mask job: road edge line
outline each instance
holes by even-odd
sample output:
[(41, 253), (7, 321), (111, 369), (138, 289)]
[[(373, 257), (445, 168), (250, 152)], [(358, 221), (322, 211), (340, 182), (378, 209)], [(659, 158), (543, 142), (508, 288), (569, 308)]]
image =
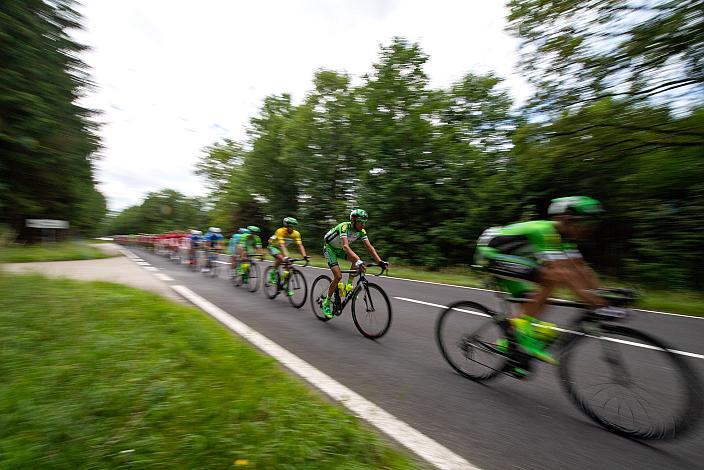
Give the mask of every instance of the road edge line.
[(324, 393), (342, 404), (356, 416), (368, 422), (425, 461), (441, 469), (451, 469), (480, 470), (479, 468), (440, 444), (340, 383), (268, 338), (184, 286), (180, 285), (170, 285), (172, 289), (235, 333), (242, 337)]

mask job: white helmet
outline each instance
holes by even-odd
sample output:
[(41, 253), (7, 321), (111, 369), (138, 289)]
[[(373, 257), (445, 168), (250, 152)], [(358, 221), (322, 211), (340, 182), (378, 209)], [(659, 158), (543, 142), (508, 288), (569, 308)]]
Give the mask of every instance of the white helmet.
[(211, 230), (212, 233), (221, 233), (221, 229), (217, 227), (212, 227)]

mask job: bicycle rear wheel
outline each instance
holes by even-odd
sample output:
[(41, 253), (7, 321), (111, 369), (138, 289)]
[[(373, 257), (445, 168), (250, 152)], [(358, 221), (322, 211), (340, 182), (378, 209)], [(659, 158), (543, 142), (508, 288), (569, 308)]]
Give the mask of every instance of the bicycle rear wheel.
[(563, 385), (572, 401), (591, 419), (611, 432), (633, 438), (665, 440), (681, 436), (692, 429), (699, 420), (702, 412), (702, 390), (698, 378), (685, 359), (658, 340), (646, 334), (630, 328), (618, 325), (601, 324), (601, 336), (577, 336), (561, 356), (560, 373)]
[(325, 275), (321, 275), (315, 279), (312, 285), (310, 297), (311, 299), (311, 307), (317, 319), (324, 322), (329, 321), (331, 318), (326, 317), (322, 311), (322, 298), (327, 295), (330, 284), (332, 281), (330, 277)]
[(253, 261), (250, 261), (250, 265), (247, 274), (247, 289), (251, 292), (255, 292), (259, 289), (260, 274), (260, 270), (258, 264)]
[(293, 291), (294, 295), (288, 297), (289, 301), (293, 307), (300, 308), (304, 305), (307, 299), (307, 283), (303, 274), (296, 269), (292, 268), (289, 272), (288, 286), (288, 290)]
[(264, 272), (264, 276), (263, 280), (264, 286), (264, 292), (266, 296), (270, 299), (274, 299), (279, 292), (278, 285), (279, 287), (279, 274), (277, 269), (274, 278), (275, 278), (274, 283), (270, 283), (269, 279), (271, 274), (270, 274), (275, 268), (272, 266), (268, 266)]
[(456, 372), (465, 377), (477, 381), (485, 381), (493, 378), (500, 374), (505, 368), (508, 358), (497, 350), (497, 340), (506, 338), (506, 333), (503, 327), (494, 319), (494, 313), (480, 304), (467, 301), (461, 301), (451, 305), (441, 312), (436, 323), (436, 339), (440, 350), (444, 358)]
[[(381, 287), (373, 283), (360, 283), (353, 294), (351, 311), (354, 323), (357, 328), (362, 335), (370, 339), (377, 339), (383, 336), (387, 332), (390, 327), (392, 319), (392, 311), (390, 302), (387, 295)], [(356, 307), (359, 300), (359, 309)]]

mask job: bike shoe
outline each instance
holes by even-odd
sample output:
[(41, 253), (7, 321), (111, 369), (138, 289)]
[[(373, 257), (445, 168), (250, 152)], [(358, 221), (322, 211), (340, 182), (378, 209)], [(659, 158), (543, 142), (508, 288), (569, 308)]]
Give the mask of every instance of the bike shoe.
[(326, 297), (322, 302), (321, 307), (323, 313), (326, 318), (332, 318), (333, 316), (332, 308), (330, 299)]
[(288, 291), (287, 289), (287, 296), (291, 297), (295, 295), (295, 292), (293, 290), (289, 289)]

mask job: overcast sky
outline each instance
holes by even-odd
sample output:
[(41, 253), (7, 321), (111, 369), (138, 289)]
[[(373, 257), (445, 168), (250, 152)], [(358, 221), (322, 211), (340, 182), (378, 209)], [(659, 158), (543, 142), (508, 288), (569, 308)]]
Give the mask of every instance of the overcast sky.
[(223, 137), (243, 140), (248, 120), (255, 115), (265, 96), (288, 92), (298, 104), (312, 87), (313, 72), (321, 68), (343, 71), (357, 77), (370, 71), (382, 44), (388, 44), (394, 35), (418, 42), (429, 57), (426, 69), (433, 87), (446, 87), (468, 72), (479, 73), (494, 72), (507, 79), (506, 85), (516, 100), (523, 101), (529, 93), (527, 84), (516, 75), (517, 41), (505, 32), (506, 9), (502, 0), (309, 0), (251, 1), (225, 0), (177, 1), (83, 0), (84, 30), (74, 36), (93, 49), (84, 55), (97, 87), (84, 103), (101, 111), (103, 147), (96, 177), (112, 211), (139, 203), (147, 192), (170, 187), (191, 196), (206, 194), (201, 180), (192, 173), (202, 148)]

